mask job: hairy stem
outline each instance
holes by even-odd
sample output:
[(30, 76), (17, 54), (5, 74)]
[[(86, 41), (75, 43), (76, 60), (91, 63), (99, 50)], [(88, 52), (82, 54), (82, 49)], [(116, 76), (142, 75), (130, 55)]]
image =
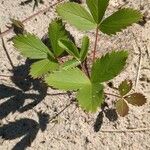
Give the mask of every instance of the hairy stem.
[(96, 28), (95, 41), (93, 54), (93, 63), (95, 61), (96, 53), (97, 48), (98, 36), (98, 27)]

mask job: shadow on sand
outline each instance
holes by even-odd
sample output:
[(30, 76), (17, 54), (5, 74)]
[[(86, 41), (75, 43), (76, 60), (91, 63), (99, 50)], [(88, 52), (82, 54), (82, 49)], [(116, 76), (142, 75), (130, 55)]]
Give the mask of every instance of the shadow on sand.
[[(11, 113), (15, 113), (17, 111), (21, 113), (31, 109), (41, 102), (45, 97), (47, 93), (47, 86), (40, 80), (35, 80), (28, 76), (31, 62), (28, 59), (25, 64), (14, 68), (12, 71), (13, 74), (11, 78), (12, 82), (17, 86), (13, 87), (2, 84), (0, 84), (0, 119), (2, 119), (6, 117)], [(26, 147), (30, 146), (33, 141), (36, 137), (37, 134), (40, 128), (43, 132), (46, 128), (46, 126), (48, 122), (49, 115), (44, 113), (38, 112), (37, 113), (39, 120), (38, 122), (32, 119), (25, 118), (18, 120), (14, 122), (10, 122), (1, 126), (0, 127), (0, 136), (5, 140), (11, 140), (15, 139), (19, 137), (24, 137), (14, 146), (13, 150), (22, 150), (26, 149)], [(32, 100), (32, 101), (26, 105), (24, 105), (27, 100)], [(32, 90), (32, 93), (29, 91)]]

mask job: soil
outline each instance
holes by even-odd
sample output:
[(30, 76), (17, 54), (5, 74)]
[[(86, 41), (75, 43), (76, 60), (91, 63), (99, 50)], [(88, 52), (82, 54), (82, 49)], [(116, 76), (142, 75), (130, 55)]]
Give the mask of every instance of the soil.
[[(102, 113), (101, 108), (94, 114), (85, 112), (79, 107), (74, 99), (74, 95), (65, 92), (48, 88), (39, 80), (34, 80), (29, 77), (28, 76), (29, 67), (31, 62), (20, 55), (18, 51), (14, 49), (13, 45), (10, 40), (14, 35), (13, 31), (3, 36), (5, 45), (13, 64), (13, 69), (6, 54), (5, 49), (0, 40), (0, 150), (20, 150), (24, 149), (31, 150), (76, 150), (74, 149), (84, 150), (150, 150), (150, 35), (150, 0), (110, 0), (109, 8), (105, 15), (109, 15), (114, 11), (121, 7), (131, 7), (140, 10), (144, 15), (144, 20), (138, 24), (135, 24), (122, 32), (110, 37), (99, 32), (99, 38), (97, 56), (100, 56), (105, 53), (112, 50), (119, 50), (124, 49), (129, 51), (130, 55), (127, 66), (123, 72), (112, 81), (115, 87), (122, 81), (127, 78), (133, 80), (134, 85), (135, 83), (139, 64), (140, 50), (142, 55), (141, 60), (142, 61), (138, 85), (135, 90), (144, 94), (147, 99), (147, 103), (140, 107), (136, 107), (130, 106), (129, 114), (123, 118), (117, 115), (112, 104), (114, 97), (109, 96), (106, 100), (108, 107)], [(0, 25), (1, 31), (7, 30), (6, 24), (10, 23), (10, 18), (13, 18), (23, 20), (42, 9), (57, 2), (57, 0), (43, 0), (45, 4), (41, 4), (33, 10), (33, 2), (23, 6), (19, 5), (23, 0), (0, 0)], [(24, 23), (25, 27), (27, 31), (36, 35), (41, 38), (47, 33), (48, 25), (57, 15), (55, 12), (55, 7), (51, 7), (48, 12), (39, 14)], [(76, 43), (80, 45), (80, 40), (84, 34), (90, 35), (91, 47), (91, 51), (94, 43), (94, 30), (87, 33), (81, 32), (67, 24), (66, 27), (75, 38)], [(110, 88), (106, 88), (106, 90), (112, 93), (113, 92)], [(91, 55), (89, 54), (89, 60)]]

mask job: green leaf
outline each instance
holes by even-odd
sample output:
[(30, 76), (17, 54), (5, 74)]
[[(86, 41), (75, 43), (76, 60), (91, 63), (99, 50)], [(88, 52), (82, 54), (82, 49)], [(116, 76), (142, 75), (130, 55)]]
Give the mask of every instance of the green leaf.
[(50, 71), (54, 71), (54, 70), (58, 69), (59, 65), (57, 62), (53, 62), (48, 59), (43, 59), (45, 60), (41, 60), (36, 62), (31, 65), (30, 74), (33, 78), (38, 78), (47, 73)]
[(125, 98), (127, 101), (129, 103), (136, 106), (141, 106), (145, 104), (146, 103), (146, 99), (144, 95), (140, 93), (134, 93), (132, 94), (131, 94), (125, 97)]
[(120, 99), (116, 102), (115, 107), (116, 105), (116, 109), (119, 115), (123, 117), (127, 115), (129, 110), (129, 108), (127, 104), (123, 99)]
[(94, 20), (88, 11), (79, 4), (71, 2), (66, 2), (68, 3), (61, 4), (57, 6), (57, 12), (63, 19), (67, 21), (72, 25), (81, 30), (87, 31), (92, 29), (96, 28), (96, 24)]
[(114, 78), (115, 77), (122, 71), (126, 63), (127, 58), (128, 56), (128, 52), (124, 51), (112, 51), (114, 52), (108, 53), (104, 56), (103, 56), (99, 59), (96, 60), (92, 67), (91, 80), (94, 83), (104, 82)]
[(59, 45), (59, 46), (65, 50), (71, 55), (75, 57), (75, 58), (79, 60), (80, 58), (79, 52), (76, 46), (73, 42), (69, 40), (61, 39), (61, 41), (60, 39), (58, 43)]
[(105, 13), (107, 7), (109, 3), (109, 0), (86, 0), (87, 5), (90, 10), (91, 13), (96, 23), (99, 24), (101, 21)]
[(49, 25), (49, 30), (48, 28), (49, 32), (49, 37), (52, 48), (53, 51), (55, 56), (57, 57), (62, 54), (64, 50), (58, 45), (58, 42), (60, 38), (63, 39), (68, 39), (68, 34), (66, 30), (65, 31), (65, 26), (63, 25), (62, 20), (57, 20), (59, 19), (52, 21)]
[(132, 88), (133, 85), (131, 80), (125, 80), (119, 85), (119, 89), (118, 87), (120, 95), (123, 96), (130, 92)]
[(66, 70), (71, 68), (76, 67), (81, 64), (81, 62), (75, 59), (72, 59), (67, 61), (62, 65), (62, 69)]
[(71, 68), (67, 70), (64, 70), (56, 71), (53, 73), (48, 75), (45, 79), (46, 83), (50, 86), (54, 86), (52, 87), (57, 88), (64, 90), (76, 90), (82, 88), (82, 87), (87, 85), (87, 87), (90, 83), (90, 80), (88, 78), (82, 71), (77, 68)]
[(42, 59), (50, 57), (54, 58), (52, 57), (54, 57), (52, 53), (50, 51), (44, 44), (40, 39), (35, 36), (28, 33), (28, 34), (23, 35), (19, 35), (17, 36), (13, 39), (14, 47), (18, 49), (22, 54), (22, 55), (31, 59)]
[(84, 36), (82, 40), (82, 44), (80, 53), (80, 57), (81, 61), (84, 61), (86, 58), (88, 53), (89, 47), (89, 38), (86, 36)]
[(70, 69), (66, 70), (63, 69), (59, 71), (53, 71), (55, 72), (50, 74), (45, 78), (45, 82), (50, 86), (64, 90), (79, 90), (77, 93), (77, 99), (82, 108), (86, 110), (87, 111), (95, 112), (96, 111), (98, 106), (100, 106), (103, 101), (103, 87), (101, 84), (97, 83), (92, 84), (88, 77), (80, 70), (77, 68), (68, 68)]
[(124, 29), (129, 26), (141, 20), (142, 16), (141, 13), (136, 10), (135, 10), (128, 8), (123, 8), (125, 9), (121, 9), (113, 14), (109, 17), (104, 20), (103, 21), (100, 25), (99, 28), (102, 32), (108, 34), (108, 35), (115, 34), (118, 32), (119, 32), (123, 29)]
[(78, 101), (80, 106), (85, 110), (89, 112), (89, 111), (92, 112), (96, 112), (97, 108), (100, 107), (101, 103), (102, 104), (104, 96), (103, 98), (103, 86), (100, 84), (90, 84), (86, 86), (85, 86), (78, 91), (77, 95), (77, 99)]

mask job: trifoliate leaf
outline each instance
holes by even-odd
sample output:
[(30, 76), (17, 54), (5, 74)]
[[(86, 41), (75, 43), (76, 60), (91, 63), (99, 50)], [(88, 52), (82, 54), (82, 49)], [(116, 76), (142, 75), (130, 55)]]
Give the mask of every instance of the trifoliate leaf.
[(123, 29), (124, 29), (129, 26), (141, 20), (142, 16), (141, 13), (135, 10), (128, 8), (123, 8), (125, 9), (121, 9), (113, 14), (109, 17), (104, 20), (103, 21), (100, 25), (99, 28), (102, 32), (108, 34), (108, 35), (115, 34), (117, 33), (115, 32), (119, 32)]
[(52, 57), (55, 57), (53, 55), (48, 48), (44, 45), (40, 39), (35, 36), (28, 33), (28, 34), (23, 35), (19, 35), (17, 36), (13, 39), (14, 47), (18, 49), (22, 54), (22, 55), (31, 59), (42, 59), (50, 57), (54, 58)]
[(129, 110), (129, 108), (126, 102), (122, 99), (121, 99), (117, 101), (115, 105), (116, 107), (116, 109), (119, 115), (123, 117), (127, 115)]
[(79, 60), (80, 59), (80, 55), (78, 50), (76, 46), (73, 42), (69, 40), (61, 39), (61, 41), (60, 39), (58, 43), (59, 45), (59, 46), (65, 50), (71, 55), (75, 57), (75, 58)]
[(96, 112), (97, 108), (100, 107), (101, 103), (102, 105), (103, 99), (103, 86), (100, 84), (91, 84), (93, 83), (90, 84), (86, 86), (85, 86), (78, 91), (77, 95), (77, 99), (79, 103), (80, 106), (85, 110), (89, 112), (89, 111), (92, 112)]
[(33, 78), (38, 78), (47, 73), (50, 71), (54, 71), (54, 70), (58, 69), (59, 65), (57, 62), (50, 61), (49, 59), (43, 59), (45, 60), (41, 60), (36, 62), (31, 65), (30, 74)]
[(62, 65), (62, 69), (66, 70), (71, 68), (76, 67), (81, 64), (81, 62), (75, 59), (72, 59), (67, 61)]
[(146, 99), (144, 95), (140, 93), (134, 93), (130, 95), (125, 97), (125, 98), (127, 101), (129, 103), (136, 106), (141, 106), (145, 104), (146, 103)]
[(82, 40), (82, 44), (80, 54), (80, 60), (83, 61), (84, 61), (87, 56), (89, 48), (89, 38), (86, 36), (84, 36)]
[(108, 53), (104, 56), (103, 56), (99, 59), (97, 59), (94, 63), (92, 67), (91, 80), (93, 83), (97, 83), (107, 81), (117, 76), (123, 69), (126, 63), (127, 58), (128, 56), (128, 52), (124, 51), (112, 51), (114, 52)]
[(88, 11), (79, 4), (72, 2), (66, 2), (68, 3), (61, 4), (57, 6), (57, 11), (60, 16), (69, 23), (77, 28), (81, 30), (87, 31), (88, 30), (94, 29), (96, 26), (96, 24), (94, 20)]
[(133, 85), (131, 80), (125, 80), (120, 84), (118, 89), (121, 96), (123, 96), (130, 92), (131, 88), (132, 90), (132, 85)]
[(88, 78), (80, 69), (76, 68), (71, 68), (67, 70), (65, 70), (63, 69), (59, 71), (55, 71), (55, 72), (48, 75), (45, 79), (46, 83), (50, 86), (64, 90), (76, 90), (81, 88), (85, 86), (89, 86), (90, 84), (90, 80)]
[(65, 31), (65, 26), (63, 25), (62, 20), (57, 20), (59, 19), (52, 21), (49, 25), (49, 30), (48, 28), (49, 32), (49, 37), (52, 48), (53, 51), (55, 56), (57, 57), (61, 54), (62, 54), (64, 50), (58, 45), (58, 42), (60, 38), (63, 39), (68, 39), (68, 34), (66, 30)]
[(101, 21), (104, 15), (109, 2), (109, 0), (86, 0), (86, 2), (88, 6), (88, 8), (89, 8), (92, 15), (96, 23), (99, 24)]

